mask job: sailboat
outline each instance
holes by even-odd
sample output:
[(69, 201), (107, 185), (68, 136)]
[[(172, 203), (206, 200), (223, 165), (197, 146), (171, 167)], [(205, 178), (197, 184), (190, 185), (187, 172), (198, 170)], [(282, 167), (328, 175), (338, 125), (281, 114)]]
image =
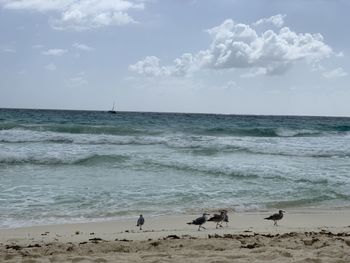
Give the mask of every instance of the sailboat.
[(115, 114), (118, 112), (115, 110), (115, 102), (113, 102), (113, 105), (112, 110), (109, 110), (108, 113)]

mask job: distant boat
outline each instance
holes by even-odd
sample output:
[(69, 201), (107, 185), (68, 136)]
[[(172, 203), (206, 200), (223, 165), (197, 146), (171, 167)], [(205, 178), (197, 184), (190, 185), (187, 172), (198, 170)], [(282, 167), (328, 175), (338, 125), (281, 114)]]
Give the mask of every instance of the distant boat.
[(115, 110), (115, 101), (113, 104), (112, 110), (109, 110), (108, 113), (115, 114), (118, 112)]

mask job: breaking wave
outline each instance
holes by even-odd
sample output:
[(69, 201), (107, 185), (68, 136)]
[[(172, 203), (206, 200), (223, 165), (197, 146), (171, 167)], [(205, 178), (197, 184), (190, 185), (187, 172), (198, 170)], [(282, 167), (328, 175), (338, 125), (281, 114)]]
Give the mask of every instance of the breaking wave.
[(103, 155), (95, 154), (84, 156), (78, 156), (66, 155), (55, 157), (56, 156), (30, 155), (22, 155), (4, 154), (0, 154), (0, 164), (27, 164), (50, 165), (95, 165), (99, 163), (121, 163), (127, 161), (130, 157), (123, 155)]

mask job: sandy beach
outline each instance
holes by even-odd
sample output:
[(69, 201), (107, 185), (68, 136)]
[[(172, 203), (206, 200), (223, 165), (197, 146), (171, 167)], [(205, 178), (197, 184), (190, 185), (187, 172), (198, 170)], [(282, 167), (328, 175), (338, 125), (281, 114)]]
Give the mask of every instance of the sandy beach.
[(158, 0), (0, 0), (0, 263), (101, 263), (128, 262), (151, 263), (253, 263), (350, 263), (350, 38), (346, 25), (350, 25), (350, 0), (249, 0), (201, 0), (164, 1)]
[(299, 210), (287, 212), (284, 218), (276, 228), (271, 221), (263, 220), (270, 212), (248, 213), (229, 213), (230, 221), (228, 227), (216, 229), (214, 223), (209, 222), (205, 224), (207, 230), (197, 231), (197, 227), (185, 224), (193, 219), (197, 215), (186, 215), (151, 217), (147, 217), (143, 230), (139, 230), (135, 225), (136, 219), (121, 220), (106, 222), (75, 224), (40, 226), (0, 230), (0, 262), (184, 262), (332, 262), (350, 262), (350, 210)]

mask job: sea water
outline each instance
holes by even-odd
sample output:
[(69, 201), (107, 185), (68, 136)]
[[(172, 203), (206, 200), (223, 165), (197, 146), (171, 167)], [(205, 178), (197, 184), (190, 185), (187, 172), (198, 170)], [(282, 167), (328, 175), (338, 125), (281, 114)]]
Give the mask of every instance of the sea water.
[(141, 214), (148, 216), (185, 213), (198, 213), (211, 209), (228, 208), (237, 211), (255, 211), (273, 209), (346, 207), (350, 205), (350, 118), (269, 116), (119, 112), (115, 114), (98, 111), (72, 111), (0, 109), (0, 228), (59, 223), (97, 221), (131, 217)]

